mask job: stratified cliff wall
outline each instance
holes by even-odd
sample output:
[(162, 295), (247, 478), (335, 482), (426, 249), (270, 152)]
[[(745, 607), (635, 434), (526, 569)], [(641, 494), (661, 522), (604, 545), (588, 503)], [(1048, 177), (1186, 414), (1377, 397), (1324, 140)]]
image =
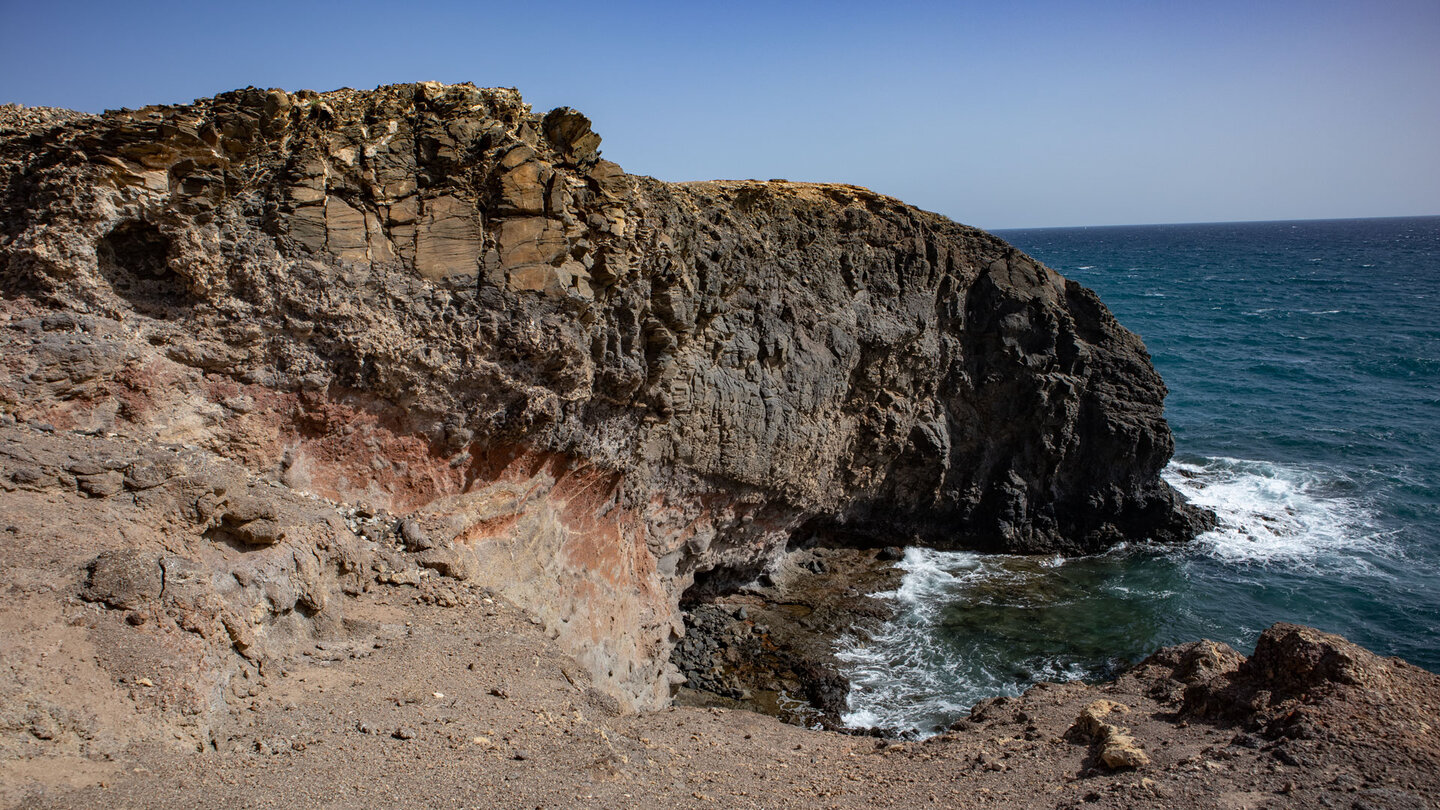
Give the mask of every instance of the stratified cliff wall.
[[(489, 586), (530, 607), (604, 688), (633, 706), (668, 700), (679, 596), (700, 578), (715, 588), (754, 577), (792, 540), (891, 545), (913, 543), (1025, 552), (1093, 552), (1121, 540), (1182, 541), (1204, 521), (1157, 477), (1173, 448), (1161, 411), (1165, 389), (1139, 339), (1119, 325), (1094, 295), (989, 235), (854, 186), (742, 181), (671, 184), (628, 174), (601, 157), (587, 118), (567, 108), (536, 116), (515, 91), (429, 83), (317, 94), (248, 89), (182, 105), (81, 117), (14, 111), (0, 118), (0, 263), (7, 357), (0, 365), (0, 405), (20, 421), (207, 449), (257, 476), (352, 505), (389, 529), (340, 531), (326, 543), (408, 549), (431, 571)], [(243, 534), (254, 516), (214, 507), (165, 541), (168, 551), (227, 540), (219, 554), (314, 541), (309, 532)], [(62, 464), (46, 482), (79, 488)]]

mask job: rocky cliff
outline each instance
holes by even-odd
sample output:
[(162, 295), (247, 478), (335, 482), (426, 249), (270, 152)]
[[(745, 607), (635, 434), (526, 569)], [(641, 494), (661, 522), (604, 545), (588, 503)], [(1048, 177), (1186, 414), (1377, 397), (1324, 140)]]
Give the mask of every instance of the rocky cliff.
[[(568, 107), (534, 115), (514, 90), (424, 84), (325, 93), (241, 90), (186, 105), (86, 115), (8, 108), (0, 113), (0, 311), (5, 355), (0, 367), (6, 493), (38, 507), (63, 503), (83, 540), (57, 552), (82, 600), (143, 618), (147, 611), (200, 638), (196, 661), (234, 649), (255, 667), (292, 641), (342, 626), (343, 593), (448, 580), (500, 592), (530, 609), (603, 690), (630, 706), (657, 706), (669, 699), (680, 596), (752, 580), (789, 544), (932, 545), (1026, 552), (1088, 552), (1122, 540), (1183, 541), (1205, 521), (1157, 477), (1173, 448), (1161, 411), (1165, 390), (1138, 338), (1120, 326), (1093, 294), (987, 234), (854, 186), (742, 181), (671, 184), (629, 174), (600, 156), (588, 119)], [(88, 498), (146, 524), (145, 531), (95, 536)], [(195, 565), (192, 590), (170, 588), (171, 572)]]

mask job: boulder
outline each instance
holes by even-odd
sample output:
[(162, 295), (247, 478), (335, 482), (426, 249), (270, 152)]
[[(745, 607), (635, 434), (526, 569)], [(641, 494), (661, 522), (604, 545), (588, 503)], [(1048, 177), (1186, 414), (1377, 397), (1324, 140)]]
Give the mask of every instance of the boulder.
[(87, 579), (80, 596), (88, 601), (101, 602), (115, 609), (135, 610), (159, 600), (164, 582), (163, 573), (159, 563), (159, 555), (136, 549), (118, 549), (101, 553), (88, 566), (86, 571)]

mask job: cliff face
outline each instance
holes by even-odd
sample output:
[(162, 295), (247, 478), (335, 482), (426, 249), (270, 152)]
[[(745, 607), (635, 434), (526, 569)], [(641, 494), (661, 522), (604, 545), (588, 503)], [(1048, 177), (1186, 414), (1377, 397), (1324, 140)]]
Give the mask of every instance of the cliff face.
[[(1094, 295), (989, 235), (857, 187), (748, 181), (671, 184), (628, 174), (602, 158), (587, 119), (569, 108), (534, 116), (515, 91), (423, 84), (317, 94), (247, 89), (186, 105), (92, 116), (0, 115), (0, 263), (7, 357), (0, 365), (0, 405), (22, 422), (194, 446), (256, 475), (351, 505), (368, 524), (337, 528), (325, 542), (365, 552), (388, 544), (431, 556), (427, 569), (498, 590), (532, 609), (605, 690), (636, 706), (668, 700), (679, 596), (698, 582), (711, 589), (751, 579), (789, 542), (912, 543), (1023, 552), (1095, 550), (1125, 539), (1184, 540), (1204, 521), (1157, 477), (1173, 448), (1161, 411), (1165, 390), (1138, 338), (1119, 325)], [(164, 542), (198, 549), (249, 524), (219, 506)], [(306, 532), (273, 532), (222, 553), (314, 542)], [(308, 587), (337, 587), (354, 569), (340, 566)], [(81, 486), (60, 463), (51, 483)]]

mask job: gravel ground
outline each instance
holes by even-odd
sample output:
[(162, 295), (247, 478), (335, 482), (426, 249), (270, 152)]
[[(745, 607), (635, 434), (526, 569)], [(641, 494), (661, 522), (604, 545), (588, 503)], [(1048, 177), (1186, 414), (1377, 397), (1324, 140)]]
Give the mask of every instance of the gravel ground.
[[(421, 605), (405, 587), (364, 594), (349, 607), (356, 636), (345, 643), (324, 643), (283, 670), (264, 675), (254, 696), (236, 701), (215, 735), (216, 750), (195, 753), (162, 744), (135, 746), (108, 763), (49, 756), (12, 760), (0, 771), (11, 806), (42, 807), (741, 807), (1101, 806), (1272, 807), (1293, 806), (1434, 807), (1436, 774), (1376, 772), (1378, 766), (1347, 746), (1312, 747), (1304, 755), (1262, 750), (1262, 741), (1231, 725), (1180, 721), (1144, 692), (1159, 693), (1153, 682), (1133, 677), (1105, 687), (1042, 685), (1021, 699), (982, 704), (966, 727), (921, 743), (901, 743), (798, 728), (748, 711), (685, 708), (621, 716), (520, 610), (468, 590), (458, 607)], [(1097, 762), (1097, 746), (1069, 730), (1080, 710), (1102, 696), (1123, 705), (1118, 715), (1152, 760), (1140, 769), (1107, 770)]]

